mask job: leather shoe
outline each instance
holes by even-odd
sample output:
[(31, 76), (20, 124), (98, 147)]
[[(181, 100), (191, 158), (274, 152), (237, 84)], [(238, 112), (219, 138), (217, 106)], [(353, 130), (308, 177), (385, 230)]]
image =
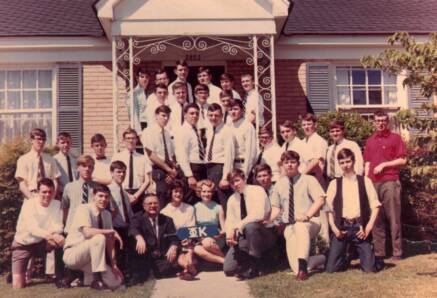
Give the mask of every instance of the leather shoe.
[(296, 277), (296, 280), (299, 281), (303, 281), (307, 279), (308, 279), (308, 273), (304, 271), (299, 271)]
[(67, 279), (61, 278), (63, 279), (57, 279), (55, 280), (55, 284), (57, 288), (70, 288), (71, 286), (70, 287), (70, 283)]
[(110, 291), (110, 288), (101, 280), (93, 280), (90, 286), (90, 288), (97, 290), (108, 291)]
[(248, 268), (248, 269), (237, 274), (237, 278), (239, 278), (241, 280), (247, 280), (252, 279), (259, 276), (259, 271), (253, 268)]

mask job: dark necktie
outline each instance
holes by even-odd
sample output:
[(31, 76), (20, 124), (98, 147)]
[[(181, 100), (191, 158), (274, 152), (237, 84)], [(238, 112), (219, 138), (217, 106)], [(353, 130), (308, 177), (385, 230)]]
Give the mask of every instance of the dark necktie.
[(248, 94), (246, 91), (243, 96), (242, 101), (243, 105), (246, 106), (247, 98), (248, 98)]
[(285, 151), (288, 151), (289, 146), (289, 142), (286, 142)]
[(38, 181), (42, 179), (43, 178), (45, 178), (45, 171), (43, 161), (42, 155), (43, 154), (39, 155), (38, 165), (37, 180)]
[(225, 111), (224, 118), (224, 122), (226, 125), (228, 115), (228, 111)]
[(196, 126), (194, 124), (192, 127), (196, 135), (199, 149), (199, 158), (200, 160), (204, 160), (205, 154), (205, 152), (201, 138), (199, 134)]
[(103, 156), (97, 157), (97, 155), (95, 159), (98, 160), (106, 160), (106, 156)]
[(294, 214), (294, 191), (293, 182), (293, 178), (289, 178), (289, 202), (288, 222), (289, 224), (293, 224), (295, 223)]
[(71, 164), (70, 156), (68, 154), (66, 157), (68, 170), (69, 182), (72, 182), (74, 178), (73, 177), (72, 169)]
[(260, 164), (262, 160), (264, 148), (264, 146), (261, 150), (261, 151), (258, 156), (255, 166)]
[(122, 187), (120, 185), (120, 195), (122, 203), (124, 216), (125, 218), (125, 222), (128, 224), (130, 224), (129, 215), (127, 205), (123, 191)]
[(183, 124), (184, 120), (184, 106), (181, 102), (180, 104), (181, 112), (181, 118), (180, 116), (181, 120), (181, 125)]
[(165, 161), (167, 164), (170, 160), (170, 158), (168, 150), (165, 136), (165, 131), (163, 127), (161, 132), (162, 134), (162, 136), (164, 148)]
[(243, 219), (247, 216), (247, 212), (246, 205), (245, 201), (244, 194), (240, 194), (240, 218)]
[(82, 186), (82, 203), (84, 204), (88, 203), (88, 193), (89, 187), (87, 182), (84, 182)]
[(215, 138), (216, 132), (216, 127), (213, 127), (213, 134), (210, 145), (208, 153), (208, 161), (211, 161), (212, 160), (213, 146)]
[(100, 212), (97, 219), (98, 223), (98, 227), (99, 229), (103, 229), (103, 221), (101, 212)]
[(337, 144), (338, 143), (334, 143), (333, 147), (329, 161), (329, 166), (330, 176), (331, 178), (335, 178), (335, 155)]
[(133, 152), (130, 152), (129, 163), (129, 182), (128, 187), (129, 189), (133, 189), (133, 179), (134, 175), (133, 170)]

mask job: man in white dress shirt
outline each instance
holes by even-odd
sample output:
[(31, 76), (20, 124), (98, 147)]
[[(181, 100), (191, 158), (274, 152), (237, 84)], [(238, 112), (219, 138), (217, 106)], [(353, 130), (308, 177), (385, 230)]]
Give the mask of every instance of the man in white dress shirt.
[(66, 132), (62, 132), (58, 134), (56, 146), (59, 148), (59, 152), (54, 156), (55, 161), (61, 174), (60, 179), (59, 192), (61, 198), (62, 194), (64, 188), (66, 184), (73, 181), (77, 179), (78, 176), (76, 163), (76, 159), (70, 152), (72, 139), (70, 134)]
[(187, 104), (187, 88), (185, 83), (177, 82), (172, 85), (171, 89), (175, 100), (170, 106), (171, 114), (169, 115), (170, 119), (167, 128), (172, 134), (178, 131), (182, 125), (184, 121), (184, 111), (183, 113), (184, 108)]
[(220, 104), (223, 110), (224, 116), (223, 122), (227, 125), (230, 125), (232, 122), (232, 118), (230, 114), (230, 104), (233, 99), (233, 96), (231, 91), (222, 91), (220, 94)]
[(138, 140), (138, 136), (135, 130), (128, 128), (123, 133), (123, 142), (126, 148), (112, 156), (112, 161), (120, 160), (127, 165), (126, 179), (123, 183), (123, 188), (130, 194), (129, 197), (132, 209), (135, 213), (142, 210), (140, 199), (144, 196), (145, 191), (150, 185), (150, 180), (151, 166), (150, 161), (147, 156), (136, 152), (136, 147)]
[(255, 125), (257, 120), (261, 128), (264, 124), (264, 107), (263, 100), (259, 93), (256, 92), (255, 87), (255, 83), (252, 75), (248, 74), (241, 75), (241, 84), (245, 92), (245, 96), (243, 96), (243, 103), (245, 107), (246, 115), (246, 119)]
[[(284, 142), (281, 147), (282, 152), (289, 151), (294, 151), (298, 153), (301, 158), (304, 154), (304, 144), (302, 140), (297, 137), (297, 128), (293, 122), (289, 120), (285, 120), (284, 122), (279, 125), (280, 134)], [(299, 172), (303, 173), (306, 168), (304, 162), (301, 161), (299, 168)]]
[(364, 171), (364, 167), (363, 156), (361, 150), (359, 146), (356, 142), (346, 139), (345, 138), (345, 129), (344, 122), (340, 120), (335, 120), (330, 123), (329, 130), (331, 141), (332, 139), (333, 144), (329, 146), (326, 157), (327, 165), (327, 176), (331, 179), (337, 178), (342, 176), (342, 171), (339, 165), (337, 157), (338, 152), (342, 149), (345, 148), (351, 149), (354, 154), (355, 158), (354, 166), (354, 170), (357, 175), (363, 175)]
[(236, 99), (230, 102), (232, 122), (230, 126), (236, 141), (234, 164), (234, 168), (241, 169), (247, 177), (255, 162), (257, 142), (256, 133), (255, 129), (251, 123), (244, 118), (244, 107), (241, 100)]
[(209, 89), (207, 85), (200, 84), (195, 87), (194, 91), (195, 101), (196, 103), (199, 107), (199, 119), (197, 125), (197, 126), (200, 131), (200, 135), (204, 146), (206, 146), (206, 130), (209, 124), (207, 116), (208, 106), (209, 108), (210, 103), (207, 101), (209, 96)]
[(168, 93), (167, 86), (163, 84), (158, 84), (154, 86), (156, 87), (154, 92), (155, 96), (155, 100), (152, 101), (148, 103), (146, 111), (147, 118), (147, 122), (149, 127), (155, 125), (156, 123), (155, 114), (156, 108), (157, 108), (162, 105), (169, 105), (168, 98)]
[(93, 151), (92, 156), (95, 162), (93, 171), (92, 176), (92, 180), (98, 183), (107, 185), (111, 183), (112, 179), (111, 175), (109, 170), (111, 161), (106, 155), (106, 151), (107, 143), (105, 138), (101, 133), (97, 133), (91, 137), (91, 147)]
[(236, 142), (230, 127), (223, 123), (223, 114), (220, 105), (214, 103), (209, 106), (208, 111), (209, 126), (206, 134), (207, 138), (206, 155), (207, 178), (214, 182), (214, 184), (218, 186), (217, 193), (218, 199), (224, 210), (226, 210), (227, 200), (230, 195), (230, 186), (226, 176), (232, 171), (235, 152), (235, 144)]
[(223, 268), (225, 275), (230, 276), (236, 275), (240, 279), (251, 279), (259, 275), (259, 268), (261, 255), (274, 246), (276, 237), (273, 228), (264, 225), (262, 222), (269, 218), (270, 210), (270, 204), (269, 199), (264, 189), (260, 186), (246, 184), (244, 172), (238, 169), (234, 169), (228, 176), (228, 180), (231, 184), (235, 192), (228, 200), (226, 221), (225, 223), (226, 241), (230, 248), (225, 257)]
[(237, 92), (233, 89), (234, 85), (234, 76), (231, 74), (227, 73), (223, 73), (220, 77), (220, 84), (223, 91), (230, 91), (232, 94), (232, 98), (237, 99), (241, 99), (241, 98), (238, 92)]
[[(193, 92), (191, 84), (187, 82), (187, 78), (189, 73), (189, 68), (188, 64), (185, 60), (181, 59), (181, 60), (176, 61), (174, 72), (175, 73), (177, 77), (169, 86), (169, 92), (172, 90), (175, 83), (181, 83), (185, 85), (186, 86), (187, 96), (187, 101), (189, 102), (193, 102)], [(170, 94), (172, 95), (169, 95), (169, 102), (174, 103), (175, 99), (176, 101), (174, 94)]]
[[(260, 146), (254, 167), (260, 164), (264, 163), (269, 165), (273, 174), (272, 179), (274, 183), (279, 179), (280, 175), (280, 169), (278, 163), (280, 162), (280, 158), (282, 153), (282, 149), (276, 142), (273, 138), (273, 131), (269, 128), (261, 128), (259, 132), (259, 140)], [(253, 176), (253, 181), (255, 181), (256, 176)], [(254, 171), (252, 169), (252, 175), (254, 175)]]
[(197, 75), (197, 77), (199, 84), (202, 84), (207, 86), (209, 90), (209, 95), (207, 101), (208, 104), (216, 103), (220, 104), (219, 96), (222, 89), (221, 89), (213, 84), (212, 83), (212, 75), (210, 71), (210, 69), (203, 67), (199, 67)]
[[(140, 68), (136, 71), (136, 75), (135, 77), (137, 84), (133, 91), (133, 99), (134, 97), (133, 106), (133, 127), (139, 134), (143, 128), (143, 127), (147, 126), (147, 120), (145, 112), (147, 105), (147, 94), (150, 77), (145, 68)], [(132, 101), (128, 95), (126, 98), (126, 107), (128, 111), (129, 119), (132, 119), (131, 110)]]

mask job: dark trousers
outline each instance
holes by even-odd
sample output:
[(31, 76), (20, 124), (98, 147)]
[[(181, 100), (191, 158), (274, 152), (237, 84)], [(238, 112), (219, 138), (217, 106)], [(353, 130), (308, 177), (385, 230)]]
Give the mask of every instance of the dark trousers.
[(326, 267), (326, 271), (330, 273), (346, 270), (349, 263), (347, 259), (347, 248), (348, 244), (355, 246), (359, 256), (361, 269), (365, 272), (375, 272), (375, 258), (369, 238), (365, 240), (358, 239), (356, 235), (360, 228), (360, 223), (349, 224), (345, 223), (340, 229), (348, 233), (341, 239), (337, 239), (333, 234), (331, 238), (331, 244)]
[[(135, 203), (131, 204), (131, 206), (133, 213), (135, 213), (139, 212), (143, 210), (142, 203), (141, 204), (143, 197), (144, 199), (144, 194), (141, 194), (139, 198)], [(139, 190), (137, 189), (126, 189), (126, 193), (127, 192), (130, 194), (134, 194)]]
[(165, 180), (167, 176), (166, 172), (160, 168), (156, 166), (155, 165), (152, 169), (152, 178), (156, 185), (156, 193), (160, 202), (161, 209), (162, 208), (164, 208), (170, 200), (168, 192), (168, 190), (170, 186)]
[(217, 191), (217, 200), (223, 208), (223, 209), (226, 214), (227, 201), (231, 194), (232, 196), (232, 192), (229, 188), (229, 190), (224, 190), (220, 188), (219, 189), (219, 184), (222, 179), (223, 171), (223, 164), (215, 163), (210, 163), (206, 165), (207, 173), (207, 179), (211, 180), (216, 185)]
[(116, 241), (116, 257), (118, 266), (123, 273), (127, 273), (127, 272), (130, 268), (130, 261), (129, 252), (131, 251), (130, 246), (132, 245), (132, 241), (129, 238), (128, 232), (129, 228), (127, 227), (122, 228), (120, 227), (114, 227), (114, 228), (120, 236), (123, 242), (123, 249), (120, 249), (120, 245), (118, 241)]
[[(207, 178), (207, 169), (205, 164), (190, 163), (190, 167), (193, 174), (193, 177), (198, 181), (200, 181)], [(193, 205), (197, 203), (200, 199), (197, 196), (196, 192), (191, 189), (190, 188), (185, 199), (186, 203)]]
[(145, 280), (148, 278), (149, 270), (152, 269), (156, 278), (166, 277), (175, 275), (178, 269), (177, 262), (171, 263), (166, 260), (165, 254), (161, 253), (157, 253), (157, 251), (148, 251), (142, 255), (138, 254), (135, 248), (135, 245), (133, 245), (130, 251), (131, 261), (130, 267), (132, 276), (136, 278), (141, 280)]

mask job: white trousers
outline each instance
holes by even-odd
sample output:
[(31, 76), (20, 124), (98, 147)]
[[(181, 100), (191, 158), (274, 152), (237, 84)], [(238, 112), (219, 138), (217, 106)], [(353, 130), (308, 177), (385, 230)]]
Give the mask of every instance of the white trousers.
[(106, 240), (105, 236), (101, 234), (98, 234), (90, 238), (75, 246), (68, 248), (64, 251), (63, 261), (68, 268), (75, 270), (80, 270), (84, 272), (84, 285), (89, 285), (93, 279), (92, 273), (100, 272), (102, 274), (102, 278), (106, 285), (112, 289), (118, 288), (123, 281), (115, 275), (110, 267), (106, 263), (105, 256), (106, 244)]

